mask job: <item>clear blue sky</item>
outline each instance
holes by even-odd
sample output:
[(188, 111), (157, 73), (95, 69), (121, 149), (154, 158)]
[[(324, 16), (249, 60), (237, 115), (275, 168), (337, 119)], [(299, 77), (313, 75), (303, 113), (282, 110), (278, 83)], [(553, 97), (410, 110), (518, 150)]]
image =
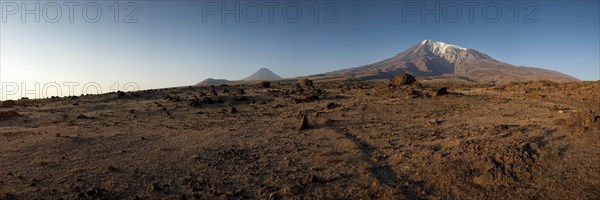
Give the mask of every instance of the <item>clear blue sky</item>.
[[(533, 1), (532, 5), (521, 1), (515, 6), (516, 1), (457, 1), (445, 2), (425, 1), (355, 1), (320, 1), (316, 7), (314, 1), (258, 1), (254, 4), (243, 1), (133, 1), (136, 5), (126, 5), (127, 1), (118, 1), (119, 15), (115, 24), (115, 1), (98, 1), (96, 6), (83, 3), (70, 7), (59, 1), (2, 1), (0, 31), (0, 73), (1, 82), (26, 82), (29, 89), (34, 89), (34, 81), (43, 85), (50, 83), (80, 82), (79, 91), (85, 83), (94, 82), (108, 89), (117, 81), (121, 87), (128, 82), (134, 82), (142, 89), (191, 85), (207, 78), (241, 79), (251, 74), (261, 67), (266, 67), (283, 77), (290, 77), (320, 73), (367, 64), (391, 57), (424, 39), (432, 39), (479, 50), (498, 60), (517, 65), (541, 67), (562, 72), (583, 80), (600, 80), (600, 1)], [(33, 10), (38, 2), (40, 22), (35, 22), (36, 14), (21, 15), (24, 9)], [(240, 16), (240, 23), (235, 22), (234, 14), (227, 14), (223, 23), (221, 13), (231, 9)], [(122, 23), (135, 7), (138, 12), (130, 18), (138, 23)], [(297, 9), (296, 4), (302, 12), (301, 18), (293, 24)], [(87, 22), (95, 20), (97, 6), (102, 14), (96, 23)], [(255, 19), (257, 5), (261, 11), (260, 19)], [(73, 9), (72, 24), (69, 18), (69, 7)], [(61, 18), (57, 18), (57, 5), (61, 10)], [(315, 7), (320, 11), (315, 23)], [(498, 9), (502, 15), (495, 22)], [(270, 8), (274, 11), (269, 20)], [(235, 12), (236, 3), (241, 6)], [(435, 16), (441, 17), (436, 23)]]

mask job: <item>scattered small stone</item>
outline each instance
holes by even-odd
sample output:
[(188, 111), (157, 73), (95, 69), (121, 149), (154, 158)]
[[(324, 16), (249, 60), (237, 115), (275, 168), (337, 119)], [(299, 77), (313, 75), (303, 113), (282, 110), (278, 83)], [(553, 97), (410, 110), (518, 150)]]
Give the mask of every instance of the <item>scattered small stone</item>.
[(178, 96), (174, 96), (166, 95), (165, 99), (166, 99), (171, 102), (178, 102), (182, 100), (182, 98)]
[(275, 192), (271, 192), (269, 195), (269, 198), (272, 199), (280, 199), (280, 196), (278, 192), (276, 190)]
[(305, 90), (301, 87), (299, 86), (295, 86), (292, 91), (294, 93), (298, 95), (302, 95), (303, 94)]
[(158, 192), (162, 191), (162, 187), (157, 183), (156, 183), (152, 184), (152, 185), (150, 189), (152, 192)]
[(88, 197), (92, 197), (96, 195), (97, 194), (95, 190), (88, 190), (90, 191), (86, 192), (86, 194)]
[(326, 109), (333, 109), (337, 107), (337, 104), (332, 102), (330, 103), (328, 103), (326, 107), (328, 108)]
[(270, 88), (270, 84), (271, 85), (269, 81), (262, 81), (260, 84), (261, 88)]
[(334, 122), (330, 119), (326, 118), (322, 116), (320, 116), (319, 118), (318, 116), (318, 121), (319, 125), (325, 126), (330, 125)]
[(411, 88), (407, 95), (407, 98), (417, 98), (422, 96), (422, 93), (419, 91)]
[(19, 118), (23, 116), (15, 111), (0, 111), (0, 121), (10, 120)]
[(18, 200), (18, 199), (14, 194), (10, 193), (5, 193), (7, 194), (3, 194), (5, 195), (1, 198), (0, 199), (9, 200)]
[(530, 143), (526, 145), (525, 150), (530, 152), (531, 153), (539, 154), (541, 152), (538, 144), (534, 142), (532, 143)]
[(296, 104), (301, 103), (300, 99), (296, 98), (292, 98), (291, 101), (291, 102), (296, 103)]
[(202, 103), (207, 104), (213, 104), (215, 103), (213, 99), (209, 97), (205, 97), (202, 99)]
[(209, 97), (205, 97), (201, 100), (195, 99), (190, 101), (189, 105), (195, 107), (201, 107), (203, 103), (204, 104), (213, 104), (215, 103), (213, 99)]
[(112, 199), (107, 197), (107, 195), (108, 191), (105, 189), (91, 188), (93, 189), (91, 189), (84, 193), (80, 193), (79, 196), (80, 198), (89, 199)]
[(314, 92), (318, 95), (322, 95), (326, 93), (326, 91), (321, 89), (318, 89)]
[(15, 101), (11, 100), (6, 100), (8, 101), (4, 101), (0, 104), (0, 108), (10, 108), (14, 106), (15, 105)]
[(308, 184), (315, 183), (319, 183), (320, 181), (320, 180), (317, 176), (313, 175), (309, 176), (308, 176), (304, 178), (304, 182)]
[(412, 84), (415, 88), (422, 89), (423, 87), (423, 85), (419, 82), (415, 82)]
[(315, 95), (306, 95), (304, 98), (305, 101), (310, 102), (319, 100), (319, 96)]
[(227, 111), (230, 115), (231, 114), (237, 113), (237, 111), (236, 107), (229, 107)]
[(435, 95), (437, 96), (441, 96), (449, 94), (450, 93), (446, 90), (449, 88), (445, 87), (443, 87), (437, 90)]
[(95, 117), (89, 117), (83, 114), (79, 114), (81, 115), (77, 116), (77, 119), (98, 119)]
[(299, 80), (299, 85), (305, 87), (312, 87), (313, 85), (313, 81), (308, 79), (303, 79)]
[(444, 120), (439, 118), (437, 119), (433, 119), (429, 120), (429, 123), (433, 125), (436, 124), (440, 124), (444, 122)]
[(119, 169), (111, 165), (110, 167), (109, 165), (107, 169), (110, 171), (119, 171)]
[(126, 96), (126, 93), (122, 91), (117, 91), (116, 94), (117, 92), (117, 97), (120, 98), (122, 98)]
[(238, 95), (234, 97), (233, 100), (238, 101), (246, 101), (249, 99), (247, 98), (246, 97), (241, 95)]
[(201, 107), (202, 105), (201, 101), (197, 100), (192, 100), (188, 105), (192, 106), (193, 107)]
[(300, 120), (296, 126), (296, 130), (300, 131), (301, 130), (305, 130), (309, 128), (308, 121), (306, 115), (302, 115), (301, 119)]
[(242, 89), (238, 88), (237, 88), (238, 89), (234, 89), (233, 92), (235, 94), (239, 94), (242, 95), (247, 93)]

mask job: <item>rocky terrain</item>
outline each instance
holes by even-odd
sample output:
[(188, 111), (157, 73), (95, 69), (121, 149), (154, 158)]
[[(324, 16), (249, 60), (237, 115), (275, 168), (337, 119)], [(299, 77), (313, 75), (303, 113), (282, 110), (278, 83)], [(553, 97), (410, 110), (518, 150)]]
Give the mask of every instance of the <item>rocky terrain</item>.
[(416, 80), (410, 76), (400, 76), (390, 80), (378, 81), (324, 81), (296, 80), (248, 83), (241, 85), (199, 86), (59, 98), (0, 102), (0, 199), (311, 199), (600, 199), (600, 81), (560, 83), (544, 81), (503, 84), (465, 84), (428, 80)]

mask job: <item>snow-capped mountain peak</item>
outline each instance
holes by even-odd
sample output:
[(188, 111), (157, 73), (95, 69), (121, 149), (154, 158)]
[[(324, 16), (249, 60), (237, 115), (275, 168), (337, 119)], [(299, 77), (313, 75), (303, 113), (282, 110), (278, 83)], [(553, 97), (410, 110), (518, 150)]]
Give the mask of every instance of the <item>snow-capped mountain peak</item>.
[(419, 44), (426, 46), (432, 52), (436, 54), (441, 55), (448, 53), (453, 50), (466, 50), (468, 49), (457, 45), (445, 43), (443, 42), (439, 42), (427, 39), (428, 40), (424, 40)]
[(411, 47), (391, 58), (363, 66), (326, 73), (327, 75), (342, 76), (354, 78), (359, 78), (363, 80), (376, 79), (388, 79), (403, 73), (408, 73), (419, 76), (430, 77), (446, 77), (451, 76), (458, 77), (462, 80), (486, 83), (507, 83), (513, 81), (546, 80), (550, 80), (558, 82), (571, 81), (576, 81), (577, 79), (558, 72), (535, 68), (523, 67), (519, 67), (506, 63), (498, 61), (487, 55), (474, 49), (461, 47), (461, 46), (430, 40), (422, 40), (421, 42)]

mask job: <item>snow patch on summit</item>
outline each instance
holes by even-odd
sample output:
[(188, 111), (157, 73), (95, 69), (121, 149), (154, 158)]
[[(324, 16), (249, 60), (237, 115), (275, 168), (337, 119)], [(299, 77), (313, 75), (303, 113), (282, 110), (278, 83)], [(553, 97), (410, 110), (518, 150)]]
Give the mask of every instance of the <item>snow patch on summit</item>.
[(427, 45), (433, 53), (435, 53), (439, 55), (442, 55), (450, 52), (450, 51), (458, 49), (459, 50), (466, 50), (468, 49), (457, 45), (450, 44), (442, 42), (438, 42), (430, 40), (425, 40), (420, 43), (423, 45)]

